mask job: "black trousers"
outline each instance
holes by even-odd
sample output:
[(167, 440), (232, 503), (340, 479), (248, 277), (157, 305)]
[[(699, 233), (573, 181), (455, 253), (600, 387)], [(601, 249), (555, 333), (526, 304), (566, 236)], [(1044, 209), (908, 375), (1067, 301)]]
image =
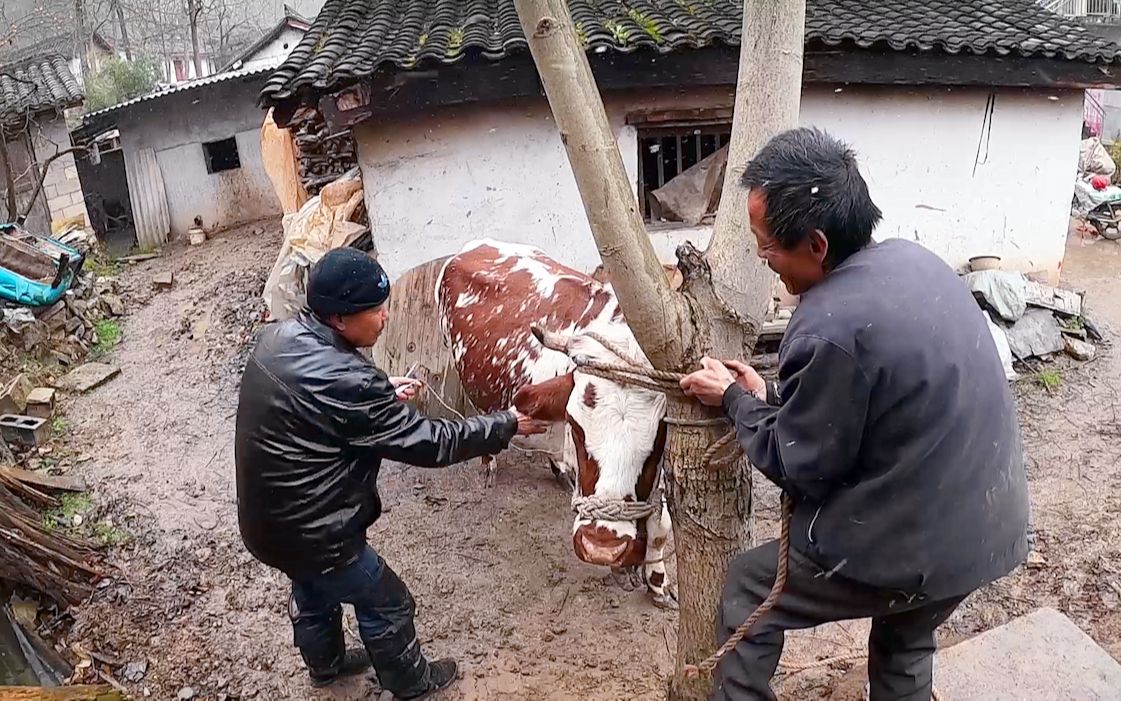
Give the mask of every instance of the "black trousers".
[[(835, 574), (830, 575), (803, 555), (791, 549), (787, 584), (775, 607), (756, 624), (756, 631), (723, 659), (717, 669), (713, 701), (776, 701), (770, 686), (784, 646), (784, 631), (809, 628), (831, 622), (871, 617), (868, 667), (871, 701), (931, 701), (936, 628), (950, 616), (965, 597), (936, 601), (867, 586)], [(729, 570), (717, 619), (717, 644), (721, 645), (768, 595), (776, 574), (778, 542), (772, 542), (737, 556)]]
[(345, 653), (341, 603), (354, 605), (360, 635), (382, 687), (400, 698), (412, 698), (429, 689), (429, 664), (421, 650), (414, 626), (415, 603), (407, 587), (381, 557), (368, 547), (354, 563), (323, 574), (293, 579), (289, 613), (294, 631), (294, 641), (314, 679), (329, 680), (338, 674)]

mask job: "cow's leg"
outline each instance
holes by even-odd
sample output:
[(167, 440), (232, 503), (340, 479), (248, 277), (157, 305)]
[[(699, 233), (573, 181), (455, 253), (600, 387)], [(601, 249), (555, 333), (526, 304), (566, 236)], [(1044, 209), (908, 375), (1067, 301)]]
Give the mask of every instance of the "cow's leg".
[(574, 492), (575, 488), (575, 483), (571, 469), (567, 464), (551, 456), (547, 459), (555, 479), (560, 486), (570, 493)]
[(678, 607), (677, 594), (667, 581), (665, 557), (667, 539), (671, 528), (671, 523), (667, 507), (663, 502), (663, 508), (659, 513), (651, 515), (646, 522), (648, 535), (646, 557), (643, 574), (646, 585), (652, 596), (654, 604), (659, 607), (676, 610)]
[(490, 488), (495, 485), (496, 477), (496, 461), (494, 456), (487, 455), (480, 458), (482, 472), (484, 479), (484, 488)]

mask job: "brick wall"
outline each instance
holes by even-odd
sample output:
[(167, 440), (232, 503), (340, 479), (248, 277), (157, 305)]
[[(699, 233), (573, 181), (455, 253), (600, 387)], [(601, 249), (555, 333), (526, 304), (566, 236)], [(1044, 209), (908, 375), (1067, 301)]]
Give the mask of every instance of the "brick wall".
[[(48, 169), (44, 184), (43, 195), (46, 200), (52, 222), (79, 216), (88, 225), (89, 219), (73, 154), (68, 154), (53, 161)], [(35, 139), (36, 154), (40, 162), (48, 158), (58, 150), (69, 149), (71, 144), (65, 118), (60, 114), (53, 118), (42, 117), (39, 123), (41, 128)]]

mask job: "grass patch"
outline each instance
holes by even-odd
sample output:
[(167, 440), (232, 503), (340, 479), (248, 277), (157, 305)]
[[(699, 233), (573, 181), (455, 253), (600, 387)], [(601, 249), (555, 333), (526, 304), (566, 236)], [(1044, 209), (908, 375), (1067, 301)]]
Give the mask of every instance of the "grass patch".
[(95, 325), (95, 330), (97, 341), (93, 346), (92, 351), (95, 356), (101, 356), (106, 354), (110, 351), (120, 342), (121, 336), (121, 332), (119, 322), (113, 319), (104, 319), (99, 321)]
[(90, 272), (98, 277), (115, 277), (122, 271), (123, 265), (120, 261), (100, 255), (95, 254), (88, 257), (84, 264), (83, 269)]
[(60, 496), (60, 505), (45, 512), (43, 516), (43, 525), (48, 530), (56, 530), (60, 528), (74, 528), (76, 516), (83, 516), (93, 508), (92, 498), (84, 493), (67, 493)]
[(128, 534), (111, 523), (104, 521), (100, 521), (94, 527), (94, 535), (97, 541), (104, 547), (120, 545), (126, 543), (129, 539)]
[(1037, 374), (1036, 379), (1037, 383), (1049, 392), (1056, 390), (1061, 386), (1063, 378), (1060, 372), (1056, 370), (1042, 370)]
[(68, 424), (64, 417), (60, 416), (56, 416), (52, 419), (51, 426), (51, 431), (54, 438), (58, 438), (65, 434), (68, 428)]

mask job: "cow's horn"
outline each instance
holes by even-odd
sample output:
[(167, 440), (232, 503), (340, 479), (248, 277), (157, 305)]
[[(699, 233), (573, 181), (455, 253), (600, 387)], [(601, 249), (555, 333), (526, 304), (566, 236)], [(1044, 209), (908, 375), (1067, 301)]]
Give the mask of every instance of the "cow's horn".
[(537, 325), (531, 325), (530, 329), (535, 338), (545, 347), (560, 352), (567, 352), (568, 348), (568, 339), (561, 335), (546, 330)]

